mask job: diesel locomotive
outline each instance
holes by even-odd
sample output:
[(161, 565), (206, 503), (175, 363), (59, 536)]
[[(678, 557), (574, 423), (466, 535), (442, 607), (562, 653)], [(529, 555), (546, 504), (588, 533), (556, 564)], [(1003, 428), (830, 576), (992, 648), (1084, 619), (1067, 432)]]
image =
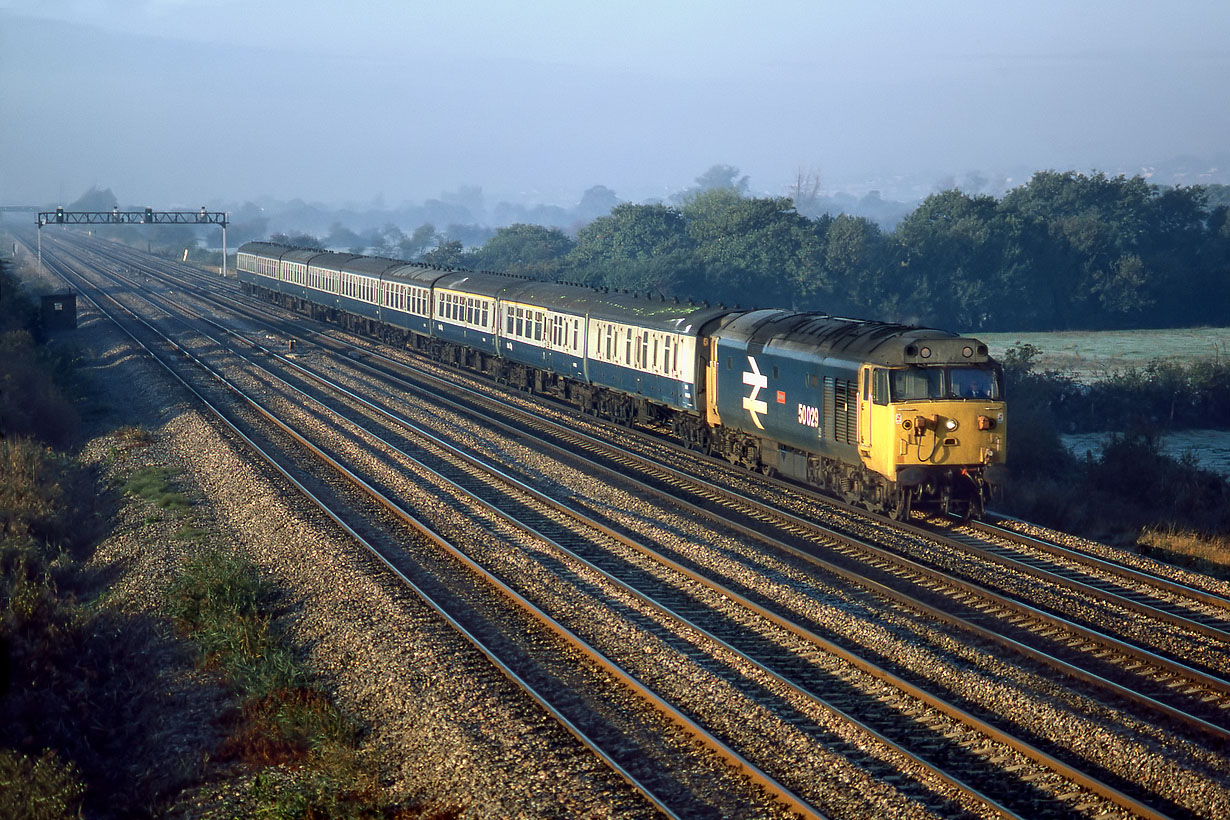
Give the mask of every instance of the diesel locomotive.
[(246, 293), (482, 374), (503, 383), (549, 395), (611, 420), (664, 430), (687, 445), (747, 467), (813, 485), (850, 502), (905, 520), (912, 509), (934, 509), (965, 516), (981, 516), (992, 493), (1006, 478), (1007, 423), (1001, 369), (980, 341), (939, 330), (781, 310), (739, 310), (486, 272), (448, 270), (417, 263), (251, 241), (238, 249), (237, 275)]

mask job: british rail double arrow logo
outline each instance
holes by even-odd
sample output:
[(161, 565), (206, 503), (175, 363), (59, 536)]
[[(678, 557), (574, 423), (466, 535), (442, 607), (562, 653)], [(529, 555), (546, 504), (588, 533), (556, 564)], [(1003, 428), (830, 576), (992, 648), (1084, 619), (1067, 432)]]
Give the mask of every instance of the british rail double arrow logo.
[(767, 377), (760, 373), (755, 357), (748, 356), (748, 361), (752, 372), (743, 371), (743, 383), (753, 388), (750, 395), (743, 398), (742, 406), (751, 416), (753, 422), (758, 429), (764, 429), (758, 414), (767, 414), (767, 402), (757, 399), (760, 390), (767, 388)]

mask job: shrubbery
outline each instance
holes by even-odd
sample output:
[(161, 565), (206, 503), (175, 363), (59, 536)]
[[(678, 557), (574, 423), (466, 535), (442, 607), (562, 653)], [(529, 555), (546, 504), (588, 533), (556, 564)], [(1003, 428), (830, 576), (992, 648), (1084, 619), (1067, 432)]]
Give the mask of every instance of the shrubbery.
[(1074, 431), (1113, 429), (1123, 431), (1162, 431), (1170, 429), (1199, 428), (1230, 429), (1230, 362), (1219, 359), (1188, 364), (1154, 361), (1142, 368), (1130, 368), (1088, 385), (1068, 397), (1064, 418), (1065, 427)]
[[(1199, 468), (1190, 456), (1172, 458), (1161, 451), (1159, 433), (1168, 427), (1194, 423), (1194, 418), (1206, 419), (1230, 407), (1230, 370), (1221, 362), (1188, 366), (1158, 364), (1116, 375), (1102, 383), (1087, 386), (1057, 372), (1037, 372), (1033, 366), (1041, 351), (1031, 345), (1018, 345), (1004, 357), (1011, 426), (1009, 461), (1014, 479), (1000, 508), (1014, 515), (1062, 530), (1108, 540), (1134, 542), (1142, 531), (1190, 531), (1224, 535), (1230, 533), (1230, 486), (1222, 476)], [(1061, 445), (1060, 430), (1114, 430), (1098, 457), (1076, 458)]]
[[(0, 441), (0, 515), (6, 524), (0, 543), (0, 646), (3, 650), (4, 671), (0, 692), (0, 737), (4, 737), (3, 769), (37, 776), (27, 781), (23, 793), (31, 802), (13, 807), (21, 816), (35, 806), (69, 803), (79, 807), (86, 783), (114, 783), (117, 772), (139, 779), (141, 774), (126, 772), (114, 762), (135, 759), (145, 728), (132, 710), (144, 694), (156, 698), (143, 671), (133, 668), (127, 657), (135, 634), (113, 616), (80, 604), (77, 596), (82, 580), (73, 555), (92, 543), (91, 533), (96, 531), (87, 481), (64, 459), (30, 440)], [(95, 791), (109, 798), (106, 787)]]
[[(81, 563), (100, 538), (109, 515), (98, 507), (95, 478), (48, 444), (66, 446), (75, 435), (76, 417), (63, 385), (71, 383), (72, 360), (39, 347), (28, 323), (32, 316), (8, 278), (0, 283), (0, 819), (158, 816), (178, 802), (201, 773), (202, 759), (217, 757), (253, 775), (246, 798), (214, 800), (216, 817), (259, 816), (275, 818), (421, 816), (448, 817), (388, 805), (371, 762), (359, 756), (359, 725), (338, 711), (321, 689), (314, 688), (271, 622), (275, 593), (248, 562), (209, 551), (191, 565), (169, 593), (168, 614), (198, 648), (203, 662), (234, 691), (229, 703), (222, 688), (203, 679), (186, 689), (192, 662), (190, 644), (174, 639), (160, 616), (130, 614), (98, 602), (106, 583)], [(117, 489), (154, 505), (147, 522), (182, 519), (176, 538), (199, 540), (205, 533), (193, 525), (189, 499), (175, 487), (171, 470), (154, 467), (135, 470)], [(149, 431), (128, 427), (116, 434), (122, 448), (142, 447), (154, 441)], [(186, 688), (176, 692), (167, 675)]]
[(31, 437), (56, 447), (68, 447), (77, 431), (78, 416), (67, 387), (73, 382), (74, 356), (70, 351), (37, 345), (37, 312), (15, 278), (0, 266), (0, 438)]

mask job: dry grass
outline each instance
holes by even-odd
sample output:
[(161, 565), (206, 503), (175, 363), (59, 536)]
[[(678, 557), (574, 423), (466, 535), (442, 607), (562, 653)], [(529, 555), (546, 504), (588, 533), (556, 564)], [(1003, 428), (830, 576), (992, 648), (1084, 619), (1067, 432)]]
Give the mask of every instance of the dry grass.
[(1230, 577), (1230, 535), (1209, 536), (1174, 528), (1162, 529), (1147, 528), (1140, 534), (1137, 544), (1164, 560), (1173, 563), (1192, 567), (1219, 577)]

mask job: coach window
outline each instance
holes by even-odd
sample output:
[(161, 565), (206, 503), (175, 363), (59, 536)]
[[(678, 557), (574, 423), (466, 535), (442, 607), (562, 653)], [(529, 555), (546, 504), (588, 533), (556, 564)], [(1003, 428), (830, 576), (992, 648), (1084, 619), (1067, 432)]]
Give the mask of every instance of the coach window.
[(671, 366), (671, 343), (672, 339), (669, 336), (664, 339), (663, 346), (663, 370), (664, 374), (669, 376), (672, 375)]

